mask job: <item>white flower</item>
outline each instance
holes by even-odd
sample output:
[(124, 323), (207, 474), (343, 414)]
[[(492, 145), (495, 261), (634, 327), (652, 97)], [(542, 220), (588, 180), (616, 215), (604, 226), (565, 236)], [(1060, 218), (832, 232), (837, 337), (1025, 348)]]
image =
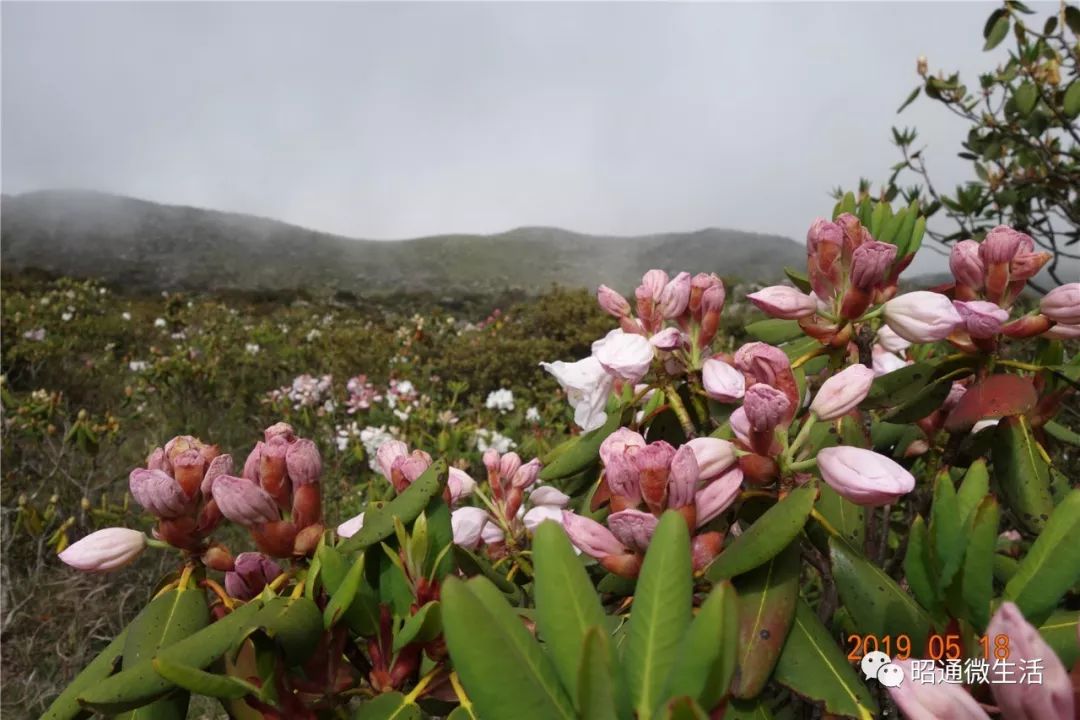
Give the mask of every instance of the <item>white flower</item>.
[(133, 318), (130, 312), (125, 311), (121, 313), (122, 320), (129, 321)]
[(359, 432), (359, 438), (365, 449), (365, 452), (369, 460), (369, 467), (376, 472), (380, 471), (377, 456), (378, 449), (386, 442), (395, 439), (393, 435), (387, 431), (386, 426), (368, 426)]
[(887, 374), (906, 366), (907, 362), (902, 358), (893, 353), (884, 351), (874, 352), (872, 358), (872, 366), (875, 376), (879, 376)]
[(154, 320), (154, 327), (161, 328), (166, 327), (167, 323), (165, 319), (159, 317)]
[(487, 511), (481, 508), (473, 507), (462, 507), (452, 512), (451, 517), (453, 540), (455, 544), (468, 549), (475, 549), (480, 543), (484, 526), (490, 521)]
[(605, 370), (615, 377), (635, 383), (641, 380), (648, 371), (653, 359), (655, 349), (646, 337), (637, 334), (627, 333), (620, 329), (616, 329), (609, 332), (603, 339), (595, 341), (592, 345), (592, 354), (598, 360)]
[(336, 529), (337, 533), (340, 537), (347, 538), (351, 537), (362, 529), (364, 520), (364, 513), (362, 512), (354, 517), (339, 524)]
[(541, 417), (540, 413), (537, 408), (534, 406), (528, 408), (525, 414), (525, 418), (527, 422), (535, 423), (539, 423), (541, 421)]
[(475, 440), (477, 449), (481, 452), (485, 452), (489, 449), (494, 449), (501, 454), (505, 454), (516, 447), (516, 443), (511, 439), (502, 435), (496, 431), (479, 428), (475, 431)]
[(149, 365), (147, 361), (135, 360), (129, 362), (129, 367), (130, 371), (135, 372), (142, 372), (148, 369)]
[(882, 325), (878, 331), (876, 340), (877, 344), (889, 352), (898, 353), (910, 347), (912, 343), (901, 337), (887, 325)]
[(489, 393), (485, 402), (485, 408), (497, 410), (505, 412), (514, 410), (514, 402), (512, 390), (507, 389), (499, 389)]
[(22, 335), (26, 339), (38, 342), (44, 341), (46, 336), (46, 332), (45, 328), (37, 328), (37, 329), (27, 331)]
[(65, 312), (60, 315), (62, 316), (61, 317), (62, 321), (66, 322), (70, 321), (73, 317), (73, 313), (71, 312)]
[(307, 342), (312, 342), (317, 339), (321, 337), (322, 333), (317, 328), (313, 328), (307, 333), (306, 338)]
[(410, 416), (409, 412), (395, 409), (393, 412), (396, 417), (403, 422), (406, 422)]
[(575, 423), (585, 431), (590, 431), (601, 427), (606, 420), (605, 406), (613, 385), (613, 379), (595, 357), (591, 356), (573, 363), (558, 361), (551, 363), (540, 363), (543, 368), (554, 376), (566, 393), (568, 400), (575, 411)]
[(255, 355), (259, 353), (261, 348), (259, 344), (255, 343), (247, 343), (245, 346), (245, 351), (251, 355)]

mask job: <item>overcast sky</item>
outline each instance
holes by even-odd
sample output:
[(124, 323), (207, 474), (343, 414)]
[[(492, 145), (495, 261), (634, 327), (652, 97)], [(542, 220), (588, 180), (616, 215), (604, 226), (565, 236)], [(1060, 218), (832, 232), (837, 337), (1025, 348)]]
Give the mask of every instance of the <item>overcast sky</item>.
[(555, 225), (586, 232), (628, 234), (717, 226), (803, 237), (813, 217), (830, 212), (829, 188), (867, 175), (880, 179), (897, 157), (888, 135), (894, 122), (917, 124), (930, 148), (930, 164), (947, 182), (966, 177), (966, 165), (954, 157), (964, 126), (942, 109), (922, 100), (898, 118), (894, 111), (916, 82), (915, 58), (924, 53), (932, 66), (975, 72), (993, 60), (981, 52), (981, 28), (992, 4), (404, 4), (2, 3), (2, 182), (5, 193), (55, 187), (93, 188), (165, 202), (248, 212), (360, 238), (399, 238), (447, 232), (495, 232), (522, 225)]

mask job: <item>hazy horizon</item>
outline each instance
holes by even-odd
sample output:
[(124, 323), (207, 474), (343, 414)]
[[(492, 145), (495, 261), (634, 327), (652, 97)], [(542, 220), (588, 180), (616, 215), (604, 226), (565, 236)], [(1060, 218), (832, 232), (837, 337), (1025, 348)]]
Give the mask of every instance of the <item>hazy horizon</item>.
[(546, 226), (599, 235), (639, 235), (714, 227), (787, 236), (801, 243), (813, 218), (829, 213), (833, 186), (853, 187), (861, 175), (879, 181), (898, 157), (889, 139), (891, 124), (917, 125), (938, 183), (948, 188), (971, 173), (968, 162), (956, 158), (964, 124), (925, 99), (898, 117), (894, 112), (916, 81), (915, 58), (928, 55), (931, 68), (958, 69), (969, 77), (993, 60), (981, 51), (981, 26), (993, 4), (554, 4), (408, 3), (323, 4), (5, 3), (0, 8), (3, 24), (2, 191), (13, 194), (41, 189), (77, 188), (265, 217), (356, 239), (395, 239), (457, 233), (495, 234), (517, 227)]

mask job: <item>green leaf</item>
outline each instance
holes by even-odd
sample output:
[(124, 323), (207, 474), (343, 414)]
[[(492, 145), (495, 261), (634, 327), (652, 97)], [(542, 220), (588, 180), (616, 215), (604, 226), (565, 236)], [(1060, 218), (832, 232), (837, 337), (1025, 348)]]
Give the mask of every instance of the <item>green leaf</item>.
[(765, 703), (765, 698), (760, 697), (748, 700), (733, 699), (728, 705), (723, 716), (723, 720), (774, 720), (774, 716)]
[(1080, 611), (1058, 611), (1053, 613), (1039, 629), (1039, 632), (1059, 657), (1066, 668), (1073, 668), (1080, 657), (1080, 645), (1077, 641), (1078, 625), (1080, 618)]
[(864, 543), (865, 525), (865, 509), (842, 497), (826, 484), (820, 484), (819, 489), (819, 496), (816, 504), (816, 508), (835, 530), (844, 538), (855, 546), (860, 547)]
[(986, 36), (986, 41), (982, 50), (987, 51), (991, 50), (1001, 43), (1006, 36), (1010, 26), (1010, 17), (1007, 13), (1003, 13), (995, 22)]
[(661, 518), (651, 539), (636, 586), (633, 608), (628, 626), (624, 660), (631, 698), (640, 718), (650, 717), (661, 702), (663, 685), (676, 659), (680, 641), (690, 622), (692, 603), (692, 575), (690, 541), (686, 521), (681, 514), (669, 509)]
[(547, 720), (551, 718), (575, 718), (574, 707), (558, 679), (558, 675), (551, 661), (527, 630), (496, 587), (482, 576), (465, 582), (449, 576), (442, 588), (444, 634), (453, 664), (479, 716), (488, 720)]
[(1013, 97), (1017, 110), (1023, 115), (1029, 115), (1034, 108), (1038, 100), (1038, 92), (1034, 84), (1029, 81), (1025, 81), (1015, 88), (1013, 93)]
[(154, 668), (162, 677), (191, 692), (218, 699), (233, 700), (242, 698), (249, 694), (256, 696), (260, 696), (260, 688), (237, 677), (211, 673), (185, 665), (171, 662), (156, 657), (152, 662)]
[(413, 522), (428, 505), (432, 499), (441, 495), (447, 481), (448, 471), (445, 460), (439, 459), (433, 464), (401, 493), (378, 511), (370, 510), (365, 512), (364, 524), (360, 531), (337, 546), (339, 552), (348, 555), (375, 545), (394, 535), (394, 517), (399, 518), (403, 524), (407, 525)]
[(1074, 118), (1080, 115), (1080, 80), (1073, 80), (1068, 87), (1065, 92), (1063, 100), (1063, 112), (1070, 118)]
[(549, 464), (542, 468), (539, 476), (541, 480), (548, 481), (569, 477), (583, 471), (599, 460), (599, 447), (608, 436), (621, 426), (621, 414), (619, 410), (609, 411), (604, 425), (597, 429), (583, 434), (571, 445)]
[[(181, 589), (177, 588), (159, 595), (146, 606), (133, 623), (124, 647), (123, 667), (136, 667), (139, 663), (151, 660), (159, 650), (207, 626), (210, 618), (204, 591), (196, 588)], [(138, 720), (154, 718), (185, 718), (187, 711), (189, 696), (185, 691), (168, 696), (124, 714), (124, 720)]]
[(353, 716), (354, 720), (420, 720), (423, 716), (419, 707), (407, 699), (399, 692), (390, 692), (381, 694), (359, 706)]
[(916, 362), (875, 378), (866, 397), (859, 406), (864, 409), (877, 409), (898, 406), (914, 398), (933, 378), (935, 369), (933, 365), (923, 362)]
[(797, 320), (789, 320), (772, 318), (754, 322), (745, 326), (745, 331), (754, 339), (774, 345), (778, 345), (802, 337), (804, 334)]
[(658, 716), (664, 720), (708, 720), (708, 716), (700, 706), (689, 697), (681, 697), (672, 699), (663, 706), (664, 712)]
[(917, 86), (907, 97), (903, 103), (899, 107), (896, 112), (898, 114), (908, 107), (918, 96), (921, 90), (921, 86)]
[(315, 603), (304, 597), (291, 598), (275, 597), (268, 601), (265, 606), (254, 619), (255, 627), (262, 628), (279, 646), (286, 661), (293, 666), (303, 664), (312, 654), (323, 632), (322, 614)]
[(931, 508), (930, 537), (933, 555), (937, 560), (937, 586), (940, 591), (947, 589), (961, 564), (966, 544), (963, 516), (959, 514), (956, 494), (951, 477), (946, 471), (939, 473), (935, 481), (933, 500)]
[(587, 630), (582, 645), (581, 662), (576, 681), (579, 715), (583, 718), (595, 718), (599, 720), (613, 720), (629, 717), (628, 713), (620, 715), (616, 708), (617, 693), (613, 677), (615, 670), (613, 662), (614, 652), (606, 633), (600, 627), (592, 626)]
[(93, 687), (113, 674), (119, 666), (122, 656), (123, 649), (130, 626), (123, 630), (72, 680), (58, 697), (52, 702), (40, 720), (71, 720), (84, 712), (77, 699), (83, 691)]
[(605, 614), (588, 575), (561, 526), (554, 522), (543, 522), (537, 528), (533, 538), (534, 585), (537, 628), (564, 686), (572, 697), (579, 697), (577, 682), (586, 635), (590, 628), (604, 626)]
[[(330, 629), (342, 616), (352, 604), (363, 579), (365, 556), (364, 552), (358, 553), (353, 563), (340, 581), (337, 581), (341, 561), (340, 556), (334, 549), (326, 547), (320, 556), (323, 560), (323, 573), (327, 576), (324, 581), (330, 594), (330, 598), (322, 614), (324, 629)], [(337, 559), (326, 562), (332, 554)], [(331, 583), (335, 588), (330, 590)]]
[(1043, 427), (1047, 434), (1059, 441), (1080, 447), (1080, 434), (1052, 420), (1045, 423)]
[(1054, 511), (1044, 528), (1020, 563), (1015, 574), (1005, 587), (1004, 598), (1015, 602), (1030, 623), (1037, 625), (1047, 618), (1067, 591), (1080, 580), (1080, 490), (1073, 489)]
[(904, 570), (907, 583), (915, 597), (923, 607), (934, 609), (939, 605), (938, 587), (930, 557), (930, 542), (926, 525), (921, 515), (917, 515), (910, 530), (907, 549), (904, 561)]
[(1080, 35), (1080, 9), (1073, 5), (1066, 4), (1064, 8), (1064, 15), (1066, 24), (1075, 35)]
[(985, 458), (978, 458), (969, 467), (957, 493), (957, 518), (963, 521), (971, 517), (971, 514), (977, 510), (980, 504), (989, 492), (989, 474)]
[(835, 537), (830, 539), (830, 555), (833, 572), (840, 598), (852, 617), (856, 631), (863, 634), (872, 634), (878, 636), (905, 634), (909, 636), (914, 647), (923, 647), (930, 630), (930, 619), (924, 610), (881, 569), (843, 541)]
[[(175, 684), (163, 678), (154, 670), (149, 658), (133, 666), (125, 666), (123, 670), (89, 689), (78, 699), (82, 705), (107, 715), (115, 714), (143, 706), (175, 689)], [(170, 662), (203, 669), (226, 652), (263, 607), (261, 601), (255, 600), (234, 610), (231, 614), (164, 648), (157, 656)]]
[(738, 599), (734, 588), (729, 581), (722, 581), (715, 586), (697, 613), (683, 639), (666, 684), (665, 697), (687, 696), (695, 699), (706, 710), (714, 708), (728, 694), (738, 657)]
[(990, 617), (990, 607), (993, 594), (993, 561), (1000, 517), (1000, 510), (994, 497), (986, 497), (977, 509), (970, 534), (969, 545), (965, 554), (963, 573), (961, 577), (961, 593), (971, 621), (977, 630), (982, 631), (986, 626)]
[(497, 571), (486, 558), (473, 553), (462, 547), (455, 545), (452, 550), (458, 565), (466, 575), (471, 576), (481, 575), (491, 582), (505, 595), (517, 605), (522, 595), (520, 587), (511, 582), (502, 574)]
[(745, 699), (757, 696), (765, 686), (777, 661), (793, 621), (799, 586), (800, 560), (800, 549), (797, 541), (791, 543), (785, 550), (751, 573), (741, 576), (737, 582), (739, 613), (739, 634), (738, 669), (731, 689), (735, 697)]
[[(426, 571), (430, 573), (434, 570), (433, 574), (435, 579), (440, 581), (448, 574), (454, 571), (455, 567), (454, 556), (452, 552), (453, 540), (451, 517), (451, 512), (445, 501), (440, 497), (435, 497), (430, 502), (426, 512), (428, 521), (429, 547), (427, 554), (428, 562), (425, 567)], [(438, 565), (432, 568), (431, 564), (437, 560)]]
[(1049, 466), (1039, 449), (1026, 419), (1021, 416), (1011, 416), (1001, 419), (996, 428), (993, 448), (994, 476), (1008, 507), (1024, 527), (1033, 532), (1039, 532), (1045, 527), (1047, 519), (1053, 510), (1053, 502), (1051, 493)]
[(804, 485), (794, 490), (768, 510), (721, 552), (705, 571), (706, 577), (714, 582), (741, 574), (759, 566), (783, 550), (801, 531), (813, 507), (817, 491), (813, 485)]
[(430, 601), (422, 606), (413, 614), (408, 617), (400, 630), (394, 635), (393, 650), (396, 653), (410, 643), (415, 642), (423, 644), (432, 641), (442, 633), (442, 625), (439, 601)]
[(785, 266), (784, 270), (785, 274), (797, 288), (806, 293), (811, 292), (812, 287), (806, 273), (790, 267)]
[(775, 680), (804, 697), (823, 703), (825, 710), (829, 713), (870, 720), (876, 717), (879, 710), (867, 688), (860, 680), (854, 668), (829, 631), (805, 601), (799, 600), (796, 610), (794, 622), (775, 669)]

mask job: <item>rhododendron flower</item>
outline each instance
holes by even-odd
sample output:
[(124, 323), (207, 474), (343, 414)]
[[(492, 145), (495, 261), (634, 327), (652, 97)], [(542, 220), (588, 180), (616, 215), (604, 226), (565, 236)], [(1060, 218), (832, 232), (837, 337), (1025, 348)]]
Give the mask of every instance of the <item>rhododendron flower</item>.
[(128, 528), (114, 527), (97, 531), (79, 540), (58, 554), (58, 558), (70, 566), (85, 572), (106, 572), (122, 568), (135, 560), (147, 546), (147, 537), (142, 533)]
[(872, 368), (875, 376), (879, 376), (887, 374), (904, 367), (908, 364), (904, 359), (893, 353), (882, 350), (878, 351), (879, 346), (875, 346), (872, 356)]
[(451, 513), (451, 521), (454, 543), (467, 549), (475, 549), (481, 541), (481, 533), (485, 524), (490, 520), (487, 511), (481, 508), (473, 507), (461, 507)]
[(780, 285), (764, 288), (747, 296), (747, 299), (764, 312), (774, 318), (795, 319), (806, 317), (814, 314), (817, 310), (817, 299), (812, 295), (804, 293), (793, 287)]
[(745, 379), (743, 374), (727, 363), (711, 357), (702, 364), (702, 380), (705, 391), (710, 398), (722, 402), (736, 402), (744, 396), (745, 390)]
[(896, 334), (888, 325), (883, 325), (878, 331), (876, 337), (876, 343), (886, 350), (894, 353), (903, 351), (910, 347), (912, 343)]
[(1067, 325), (1080, 325), (1080, 282), (1075, 282), (1056, 287), (1043, 297), (1040, 302), (1040, 310), (1043, 315), (1060, 324)]
[(901, 337), (914, 343), (924, 343), (944, 340), (963, 320), (948, 298), (942, 294), (926, 291), (914, 291), (894, 298), (885, 304), (884, 317), (889, 327)]
[(769, 432), (782, 423), (791, 409), (791, 403), (784, 393), (766, 384), (759, 383), (750, 387), (746, 392), (742, 408), (752, 429), (758, 432)]
[(345, 538), (351, 537), (362, 529), (364, 520), (365, 513), (362, 512), (357, 515), (343, 522), (337, 526), (336, 531), (339, 536)]
[(246, 601), (252, 599), (257, 595), (274, 579), (283, 573), (281, 567), (271, 558), (263, 553), (255, 552), (245, 552), (239, 554), (235, 559), (233, 569), (225, 573), (224, 582), (226, 590), (231, 597)]
[(849, 367), (834, 375), (823, 383), (809, 409), (821, 420), (833, 420), (849, 413), (867, 396), (875, 376), (874, 370), (858, 363)]
[(944, 671), (939, 668), (931, 669), (934, 682), (923, 678), (922, 674), (916, 679), (913, 663), (921, 661), (910, 659), (891, 661), (904, 672), (904, 680), (897, 685), (886, 688), (893, 700), (908, 720), (990, 720), (989, 716), (975, 699), (964, 688), (962, 684), (945, 681)]
[(213, 496), (223, 515), (230, 520), (246, 527), (251, 527), (279, 520), (280, 516), (278, 508), (272, 497), (262, 488), (246, 478), (224, 475), (217, 479), (213, 487)]
[(1009, 312), (990, 302), (977, 300), (969, 301), (961, 301), (957, 300), (952, 302), (961, 317), (963, 326), (972, 338), (984, 339), (993, 337), (1001, 332), (1002, 326), (1009, 319)]
[(950, 269), (957, 282), (977, 291), (982, 289), (984, 282), (985, 267), (980, 256), (980, 244), (969, 239), (958, 242), (954, 245), (950, 253)]
[(892, 265), (896, 258), (898, 248), (893, 244), (874, 241), (869, 241), (856, 248), (852, 254), (851, 271), (851, 281), (854, 286), (862, 290), (868, 290), (882, 285), (888, 277)]
[(993, 616), (986, 630), (986, 637), (1007, 637), (1009, 641), (1009, 660), (1021, 668), (1032, 661), (1042, 661), (1042, 682), (1037, 684), (1025, 683), (990, 683), (991, 691), (1004, 718), (1011, 720), (1041, 720), (1045, 718), (1074, 718), (1074, 693), (1068, 672), (1054, 650), (1043, 638), (1038, 629), (1026, 620), (1017, 606), (1011, 602), (1004, 602)]
[(620, 329), (616, 329), (609, 332), (605, 338), (594, 342), (592, 346), (592, 353), (606, 371), (616, 378), (635, 383), (641, 380), (648, 371), (654, 356), (654, 348), (647, 338), (637, 334), (627, 333)]
[(914, 488), (915, 480), (909, 472), (892, 460), (873, 451), (854, 447), (839, 446), (821, 449), (817, 456), (818, 467), (825, 482), (840, 495), (859, 505), (878, 506), (891, 503)]
[(558, 361), (551, 363), (540, 363), (541, 367), (554, 376), (566, 393), (568, 400), (575, 411), (574, 422), (586, 432), (600, 428), (606, 420), (605, 410), (607, 399), (612, 389), (613, 379), (595, 357), (589, 357), (573, 363)]
[(719, 515), (735, 501), (741, 489), (743, 478), (743, 472), (737, 467), (733, 467), (724, 474), (696, 492), (694, 503), (696, 510), (696, 518), (697, 526), (701, 527)]
[(629, 302), (619, 293), (605, 285), (600, 285), (597, 291), (597, 297), (600, 307), (607, 313), (617, 318), (623, 318), (630, 316), (631, 308)]
[(736, 461), (735, 448), (729, 441), (711, 437), (702, 437), (689, 440), (685, 445), (694, 453), (699, 471), (701, 481), (706, 482), (713, 480), (726, 472)]

